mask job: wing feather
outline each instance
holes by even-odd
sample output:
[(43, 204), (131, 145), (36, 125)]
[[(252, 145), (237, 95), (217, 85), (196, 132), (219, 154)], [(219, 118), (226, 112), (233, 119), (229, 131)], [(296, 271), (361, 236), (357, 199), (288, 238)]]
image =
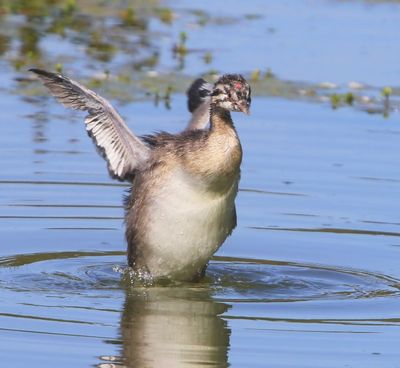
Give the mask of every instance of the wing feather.
[(85, 119), (86, 130), (98, 148), (100, 153), (106, 160), (108, 164), (108, 169), (111, 176), (120, 180), (130, 180), (134, 174), (135, 170), (145, 163), (149, 158), (151, 149), (129, 129), (117, 111), (113, 108), (109, 102), (94, 92), (75, 81), (63, 75), (53, 73), (38, 69), (29, 69), (37, 75), (55, 98), (66, 107), (78, 110), (89, 112)]

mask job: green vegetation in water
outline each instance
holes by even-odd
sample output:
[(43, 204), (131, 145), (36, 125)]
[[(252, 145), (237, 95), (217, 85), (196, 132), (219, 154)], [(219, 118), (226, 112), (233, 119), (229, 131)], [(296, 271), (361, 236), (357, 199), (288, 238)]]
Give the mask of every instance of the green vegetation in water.
[(172, 97), (171, 97), (174, 91), (174, 88), (170, 85), (168, 85), (165, 91), (165, 93), (163, 97), (163, 100), (166, 108), (169, 109), (171, 108), (171, 103)]
[(330, 95), (330, 102), (333, 109), (335, 109), (344, 104), (351, 106), (354, 103), (355, 99), (355, 95), (351, 92), (341, 94), (339, 93), (334, 93)]
[(156, 14), (161, 21), (166, 24), (172, 24), (174, 19), (174, 15), (173, 11), (169, 8), (158, 8), (154, 10)]
[(187, 54), (188, 50), (186, 46), (187, 37), (187, 33), (183, 31), (181, 31), (179, 35), (179, 42), (175, 45), (173, 49), (174, 53), (175, 53), (181, 56), (185, 56)]
[(251, 74), (251, 81), (259, 81), (261, 76), (261, 72), (260, 69), (255, 69)]
[(142, 19), (139, 18), (136, 11), (133, 7), (129, 7), (121, 11), (120, 16), (122, 23), (124, 26), (141, 28), (145, 28), (145, 25)]
[(67, 0), (64, 6), (64, 9), (63, 9), (66, 14), (72, 14), (76, 9), (76, 0)]
[(186, 47), (187, 37), (187, 33), (183, 31), (181, 31), (179, 35), (179, 42), (173, 46), (172, 51), (174, 56), (178, 61), (178, 65), (177, 69), (179, 70), (183, 70), (185, 66), (185, 58), (188, 52), (187, 45)]
[(245, 19), (250, 20), (257, 20), (262, 18), (262, 15), (258, 14), (246, 14), (244, 15)]
[(354, 101), (355, 98), (353, 93), (349, 92), (344, 95), (344, 101), (349, 105), (353, 105)]
[[(157, 0), (133, 0), (128, 3), (123, 0), (112, 0), (105, 2), (94, 0), (79, 2), (75, 0), (2, 0), (0, 4), (2, 16), (0, 24), (0, 56), (16, 70), (21, 72), (18, 77), (17, 94), (36, 95), (41, 89), (31, 84), (26, 70), (33, 66), (65, 73), (111, 98), (126, 102), (146, 98), (153, 98), (155, 102), (163, 101), (167, 107), (172, 103), (172, 93), (184, 93), (192, 80), (199, 76), (188, 73), (185, 69), (186, 59), (197, 52), (207, 67), (201, 74), (212, 83), (225, 70), (216, 70), (214, 62), (224, 50), (192, 50), (188, 47), (189, 29), (183, 28), (178, 39), (169, 38), (173, 57), (177, 62), (172, 61), (169, 69), (159, 63), (165, 59), (165, 55), (160, 55), (159, 35), (150, 26), (155, 18), (159, 27), (164, 28), (183, 15), (188, 22), (199, 24), (203, 27), (210, 25), (221, 27), (237, 22), (245, 22), (259, 17), (250, 14), (239, 18), (215, 16), (203, 10), (177, 10), (163, 5)], [(251, 71), (239, 70), (251, 82), (254, 95), (271, 96), (320, 102), (329, 101), (334, 109), (348, 105), (372, 113), (387, 113), (398, 106), (399, 89), (388, 87), (383, 89), (364, 86), (355, 89), (350, 86), (351, 92), (343, 93), (343, 87), (325, 83), (317, 84), (289, 81), (276, 77), (271, 70), (260, 66)], [(47, 51), (47, 41), (50, 37), (66, 44), (69, 47), (60, 47), (56, 53)], [(13, 22), (8, 15), (19, 15), (21, 22)], [(326, 95), (326, 89), (330, 90), (331, 94)]]
[(338, 94), (335, 93), (331, 95), (330, 98), (332, 108), (334, 109), (338, 108), (339, 105), (341, 101), (341, 96)]
[(265, 74), (265, 79), (270, 79), (275, 77), (275, 76), (270, 68), (268, 68)]
[(381, 92), (384, 97), (388, 99), (392, 94), (393, 93), (393, 89), (390, 87), (387, 86), (383, 88)]
[[(359, 110), (364, 111), (370, 114), (381, 114), (385, 117), (388, 117), (390, 113), (395, 107), (394, 105), (400, 106), (400, 102), (398, 99), (395, 105), (391, 103), (390, 98), (393, 94), (393, 89), (390, 87), (386, 87), (380, 90), (376, 89), (370, 90), (370, 93), (374, 93), (376, 97), (366, 95), (364, 90), (360, 88), (357, 95), (353, 92), (342, 93), (334, 92), (328, 96), (332, 108), (335, 109), (346, 105), (350, 106), (354, 106)], [(322, 99), (317, 89), (315, 97)], [(379, 98), (379, 95), (383, 96), (383, 104), (381, 98)], [(400, 96), (398, 92), (396, 96)]]
[[(189, 10), (189, 14), (194, 16), (195, 17), (195, 21), (199, 26), (204, 27), (211, 24), (214, 25), (221, 26), (228, 25), (240, 22), (242, 19), (240, 18), (231, 17), (227, 16), (214, 16), (211, 14), (203, 10), (199, 9), (191, 9), (193, 10)], [(256, 19), (254, 18), (249, 18), (245, 15), (243, 19)]]
[(207, 52), (203, 55), (203, 59), (205, 63), (206, 64), (211, 64), (213, 60), (213, 57), (211, 52)]
[(88, 50), (97, 58), (101, 61), (107, 62), (111, 60), (117, 51), (116, 47), (111, 43), (105, 40), (100, 32), (93, 32), (91, 35), (91, 39)]
[(393, 89), (391, 87), (387, 86), (382, 89), (381, 93), (384, 98), (384, 114), (383, 112), (384, 117), (388, 117), (389, 116), (390, 106), (390, 97), (393, 93)]
[(56, 63), (54, 68), (55, 72), (60, 73), (62, 73), (63, 67), (64, 66), (60, 63)]
[(264, 74), (263, 76), (262, 73), (260, 69), (258, 68), (254, 70), (253, 70), (250, 76), (251, 81), (254, 82), (260, 81), (262, 79), (266, 80), (270, 79), (275, 78), (275, 76), (270, 68), (268, 68)]

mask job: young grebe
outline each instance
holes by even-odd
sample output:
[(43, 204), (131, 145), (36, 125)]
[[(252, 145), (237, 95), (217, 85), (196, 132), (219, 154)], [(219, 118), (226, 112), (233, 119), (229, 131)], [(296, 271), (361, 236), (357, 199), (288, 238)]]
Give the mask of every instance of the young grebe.
[[(241, 75), (227, 74), (218, 79), (214, 86), (192, 85), (192, 93), (198, 93), (200, 99), (192, 105), (193, 116), (198, 108), (203, 108), (199, 118), (183, 132), (178, 134), (159, 133), (142, 137), (135, 136), (114, 108), (101, 96), (65, 76), (37, 69), (31, 69), (63, 106), (89, 112), (85, 120), (86, 130), (107, 162), (110, 175), (114, 178), (132, 182), (132, 190), (125, 202), (126, 237), (128, 245), (128, 264), (141, 275), (147, 275), (155, 279), (165, 279), (188, 281), (199, 279), (203, 274), (210, 258), (230, 234), (236, 225), (235, 199), (238, 189), (242, 151), (240, 142), (229, 112), (236, 111), (248, 113), (251, 101), (250, 86)], [(189, 108), (192, 101), (189, 89)]]

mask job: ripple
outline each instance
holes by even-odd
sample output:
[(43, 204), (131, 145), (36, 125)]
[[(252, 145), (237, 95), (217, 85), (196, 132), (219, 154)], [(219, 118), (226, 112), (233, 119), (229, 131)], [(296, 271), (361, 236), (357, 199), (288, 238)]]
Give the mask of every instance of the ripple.
[(309, 300), (336, 300), (370, 298), (394, 296), (400, 294), (400, 281), (385, 275), (363, 271), (306, 264), (237, 258), (222, 258), (216, 257), (216, 262), (212, 263), (208, 270), (209, 277), (214, 280), (213, 284), (220, 292), (220, 300), (227, 302), (231, 301), (252, 302), (289, 302)]
[(122, 276), (114, 270), (115, 265), (122, 261), (124, 252), (69, 252), (26, 254), (0, 258), (0, 286), (13, 291), (43, 292), (62, 295), (66, 293), (72, 294), (92, 290), (99, 290), (121, 289), (120, 281)]
[[(400, 294), (400, 281), (385, 275), (364, 271), (289, 262), (227, 257), (214, 257), (208, 268), (206, 278), (197, 284), (179, 283), (168, 284), (169, 287), (207, 289), (215, 296), (218, 301), (229, 302), (292, 302), (310, 300), (341, 300), (389, 297)], [(140, 288), (147, 285), (133, 280), (131, 270), (125, 265), (125, 252), (73, 252), (26, 254), (0, 258), (0, 287), (13, 291), (45, 292), (60, 295), (90, 291), (121, 290), (128, 287)]]

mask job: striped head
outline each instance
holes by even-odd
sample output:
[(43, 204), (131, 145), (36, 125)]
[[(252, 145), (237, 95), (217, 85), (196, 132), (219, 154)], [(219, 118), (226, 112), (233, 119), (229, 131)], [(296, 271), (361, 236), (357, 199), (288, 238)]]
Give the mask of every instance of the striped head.
[(244, 77), (238, 74), (225, 74), (216, 81), (211, 96), (211, 103), (230, 111), (238, 111), (248, 114), (251, 102), (251, 89)]

